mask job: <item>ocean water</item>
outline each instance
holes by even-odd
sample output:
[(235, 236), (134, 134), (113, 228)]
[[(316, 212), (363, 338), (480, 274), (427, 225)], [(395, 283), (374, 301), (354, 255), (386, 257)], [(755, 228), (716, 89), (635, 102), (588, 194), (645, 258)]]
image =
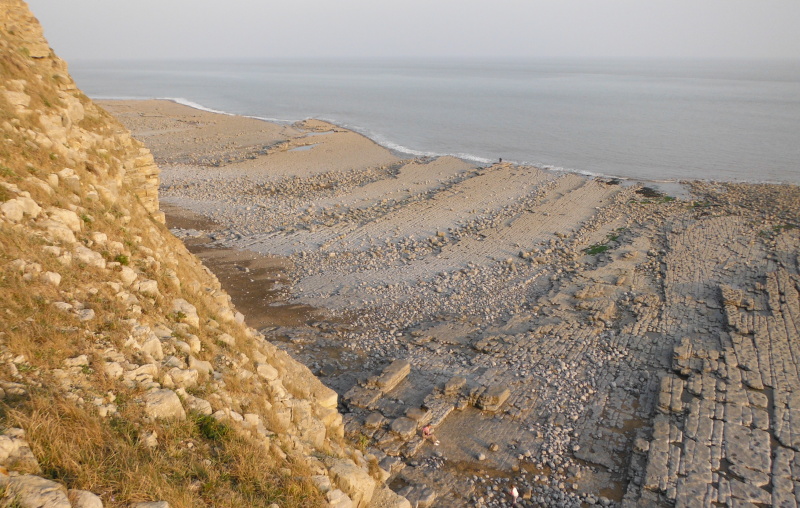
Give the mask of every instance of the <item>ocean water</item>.
[(273, 61), (223, 62), (74, 62), (70, 70), (81, 88), (93, 98), (170, 98), (202, 108), (289, 123), (311, 117), (327, 120), (359, 132), (392, 149), (411, 155), (454, 155), (481, 163), (502, 159), (554, 169), (660, 182), (687, 179), (800, 183), (800, 62), (492, 61)]

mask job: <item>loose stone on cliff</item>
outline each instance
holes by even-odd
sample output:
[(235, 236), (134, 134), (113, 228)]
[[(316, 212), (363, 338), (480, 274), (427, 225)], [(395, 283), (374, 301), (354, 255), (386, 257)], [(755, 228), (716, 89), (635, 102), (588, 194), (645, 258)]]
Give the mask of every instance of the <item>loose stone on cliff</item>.
[(145, 412), (151, 417), (159, 419), (174, 419), (183, 420), (187, 417), (185, 411), (178, 396), (174, 391), (167, 389), (161, 389), (149, 393), (144, 397), (145, 407)]

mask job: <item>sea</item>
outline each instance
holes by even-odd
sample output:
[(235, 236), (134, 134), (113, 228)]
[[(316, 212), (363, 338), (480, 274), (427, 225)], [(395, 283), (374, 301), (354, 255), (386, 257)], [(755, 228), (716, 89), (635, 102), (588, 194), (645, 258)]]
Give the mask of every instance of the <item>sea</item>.
[(800, 61), (745, 61), (539, 60), (535, 61), (471, 60), (265, 60), (259, 61), (158, 61), (72, 62), (70, 69), (79, 86), (92, 98), (142, 99), (165, 98), (203, 109), (288, 123), (308, 118), (320, 118), (361, 133), (404, 156), (452, 155), (483, 165), (499, 160), (563, 171), (656, 182), (672, 182), (689, 179), (800, 184)]

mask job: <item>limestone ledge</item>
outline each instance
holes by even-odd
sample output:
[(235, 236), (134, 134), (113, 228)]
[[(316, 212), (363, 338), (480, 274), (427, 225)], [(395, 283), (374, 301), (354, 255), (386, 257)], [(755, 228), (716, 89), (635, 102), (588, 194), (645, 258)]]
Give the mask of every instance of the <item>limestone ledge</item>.
[(790, 316), (796, 316), (800, 303), (798, 277), (781, 268), (767, 274), (764, 288), (735, 288), (725, 285), (720, 286), (726, 323), (730, 333), (722, 350), (706, 348), (686, 337), (675, 347), (673, 355), (673, 372), (662, 378), (658, 399), (658, 411), (649, 443), (644, 443), (639, 448), (648, 454), (642, 480), (643, 496), (638, 505), (665, 502), (677, 507), (730, 505), (737, 506), (767, 505), (786, 507), (797, 506), (796, 487), (800, 472), (800, 383), (794, 361), (798, 356), (799, 337)]

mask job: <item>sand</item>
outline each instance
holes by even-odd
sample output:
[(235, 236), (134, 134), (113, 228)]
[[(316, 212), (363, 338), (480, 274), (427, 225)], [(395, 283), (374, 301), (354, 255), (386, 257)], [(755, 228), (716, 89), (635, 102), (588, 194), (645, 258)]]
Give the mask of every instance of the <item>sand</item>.
[[(800, 194), (797, 187), (687, 182), (679, 190), (684, 199), (674, 199), (638, 184), (503, 164), (479, 166), (450, 157), (405, 159), (355, 133), (318, 121), (286, 126), (199, 111), (163, 101), (102, 103), (152, 149), (162, 169), (161, 201), (170, 227), (217, 273), (250, 323), (307, 365), (341, 395), (349, 436), (364, 443), (390, 476), (392, 487), (417, 500), (437, 496), (436, 506), (499, 505), (511, 477), (533, 504), (576, 506), (600, 502), (667, 506), (700, 496), (724, 503), (785, 493), (785, 481), (767, 468), (769, 492), (754, 474), (743, 479), (726, 468), (734, 462), (753, 470), (764, 467), (759, 450), (743, 453), (724, 437), (769, 432), (777, 450), (793, 454), (793, 397), (761, 409), (756, 392), (800, 387), (797, 313)], [(433, 421), (441, 446), (435, 447), (412, 436), (399, 436), (407, 417), (417, 424)], [(410, 361), (411, 373), (382, 390), (373, 377), (397, 359)], [(706, 417), (714, 438), (669, 433), (673, 427), (687, 433)], [(722, 408), (708, 414), (699, 410), (710, 402)], [(726, 400), (725, 387), (745, 395)]]

